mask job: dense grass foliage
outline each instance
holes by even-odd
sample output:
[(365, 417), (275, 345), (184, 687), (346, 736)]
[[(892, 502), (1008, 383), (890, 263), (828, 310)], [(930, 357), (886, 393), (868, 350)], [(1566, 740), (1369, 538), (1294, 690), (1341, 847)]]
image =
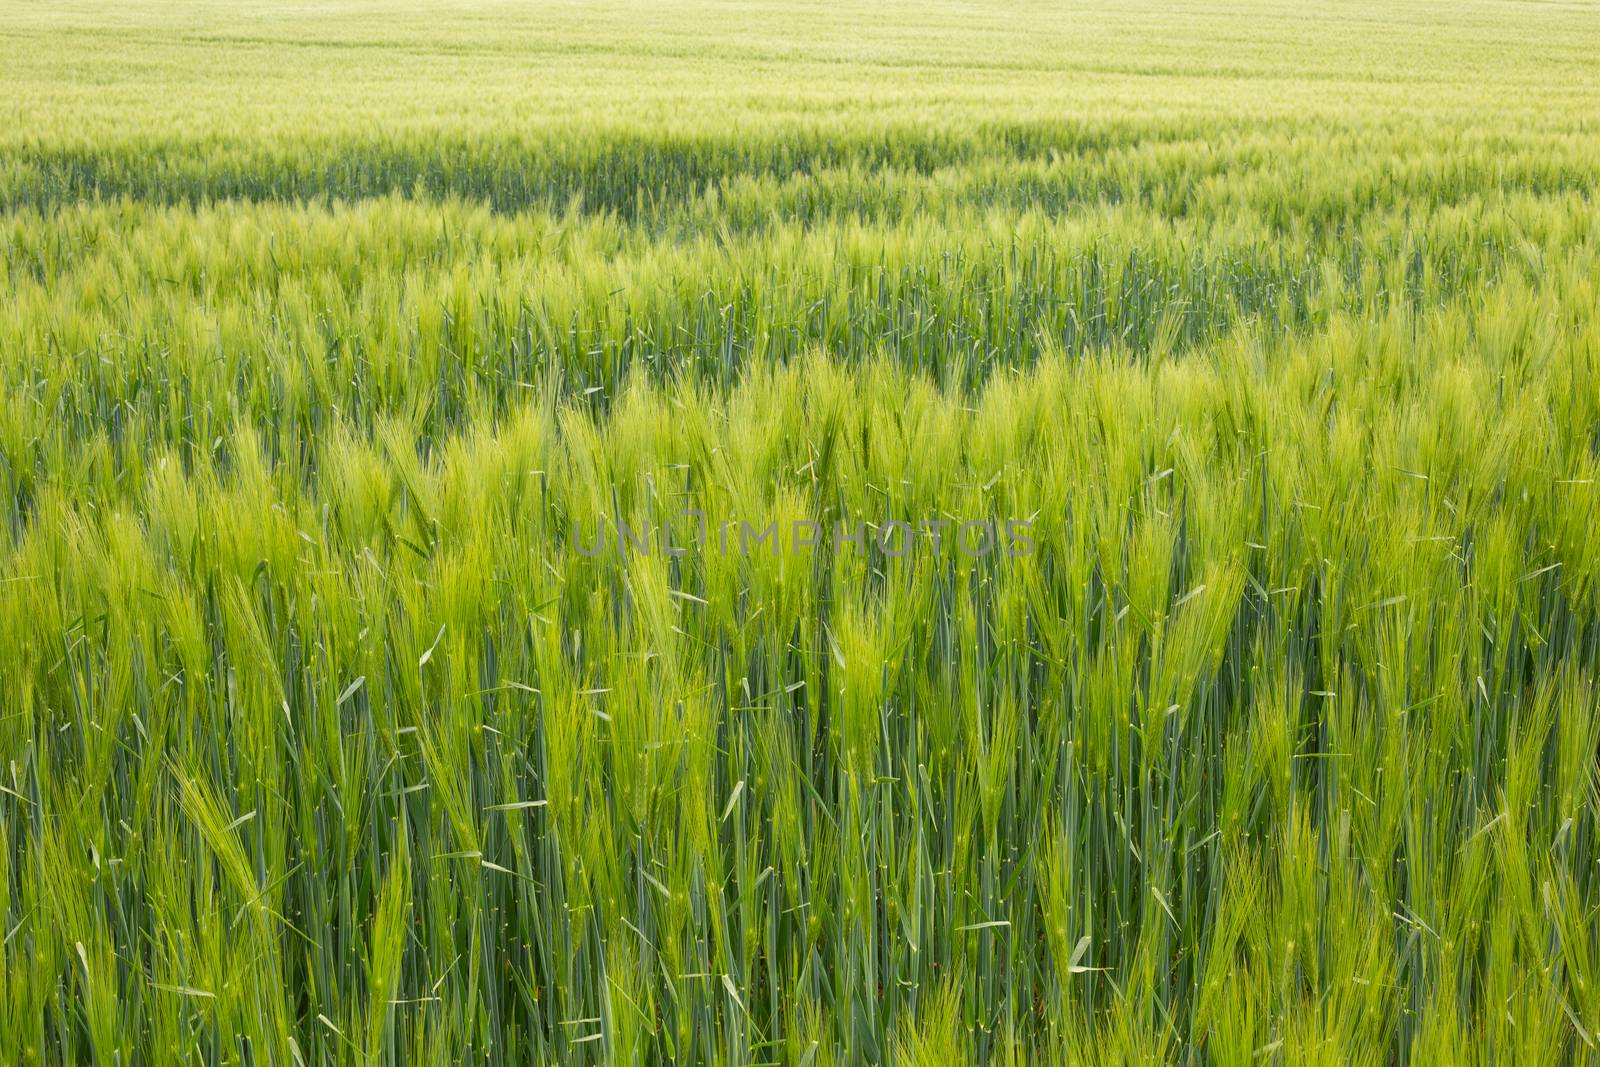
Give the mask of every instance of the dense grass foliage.
[[(288, 7), (0, 5), (0, 738), (0, 1063), (1327, 1063), (1592, 1062), (1600, 1052), (1600, 212), (1600, 10), (1583, 3), (870, 6), (363, 4)], [(1030, 551), (971, 551), (962, 524), (1021, 522)], [(685, 516), (694, 511), (710, 531), (682, 555)]]

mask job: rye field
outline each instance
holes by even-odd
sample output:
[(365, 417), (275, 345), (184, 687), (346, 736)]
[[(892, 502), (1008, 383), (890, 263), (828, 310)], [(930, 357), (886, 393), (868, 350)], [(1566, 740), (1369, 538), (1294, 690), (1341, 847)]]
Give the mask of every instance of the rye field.
[(1600, 10), (1589, 0), (1188, 0), (553, 3), (0, 0), (0, 1063), (21, 1065), (670, 1064), (1562, 1064), (1600, 1061)]

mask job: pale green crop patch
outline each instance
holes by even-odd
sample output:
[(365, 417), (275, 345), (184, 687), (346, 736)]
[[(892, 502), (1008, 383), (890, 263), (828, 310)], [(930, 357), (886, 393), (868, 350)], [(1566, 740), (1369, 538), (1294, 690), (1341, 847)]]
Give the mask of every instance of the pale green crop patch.
[(1600, 1046), (1600, 624), (1599, 11), (1587, 4), (996, 3), (913, 5), (350, 3), (295, 7), (151, 1), (118, 7), (0, 4), (0, 1062), (25, 1064), (666, 1063), (769, 1064), (1590, 1062)]

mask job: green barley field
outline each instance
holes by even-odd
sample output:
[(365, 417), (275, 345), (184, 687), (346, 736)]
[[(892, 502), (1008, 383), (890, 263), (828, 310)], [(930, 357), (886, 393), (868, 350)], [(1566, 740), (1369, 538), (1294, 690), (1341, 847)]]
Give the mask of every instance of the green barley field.
[(1600, 6), (1590, 0), (998, 0), (714, 2), (0, 0), (0, 1063), (21, 1065), (668, 1064), (1556, 1064), (1600, 1061)]

